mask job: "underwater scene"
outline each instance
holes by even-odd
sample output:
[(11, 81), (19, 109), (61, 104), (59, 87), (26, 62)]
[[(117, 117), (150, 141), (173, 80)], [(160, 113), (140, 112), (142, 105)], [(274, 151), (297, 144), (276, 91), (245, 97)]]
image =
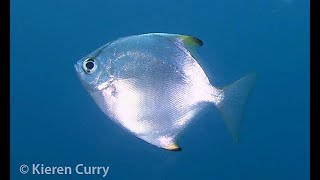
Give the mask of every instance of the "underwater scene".
[(10, 0), (10, 177), (15, 180), (80, 179), (161, 180), (194, 179), (213, 180), (306, 180), (310, 178), (310, 2), (298, 0), (241, 0), (213, 1), (206, 0), (162, 1), (135, 0), (94, 0), (90, 1), (54, 0)]

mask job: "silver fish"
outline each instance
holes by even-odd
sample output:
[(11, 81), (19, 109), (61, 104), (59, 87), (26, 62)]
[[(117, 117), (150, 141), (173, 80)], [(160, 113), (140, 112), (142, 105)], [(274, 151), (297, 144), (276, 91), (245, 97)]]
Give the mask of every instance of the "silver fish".
[(84, 57), (75, 64), (76, 71), (83, 85), (103, 112), (111, 119), (118, 124), (132, 133), (139, 138), (155, 146), (169, 150), (176, 151), (181, 151), (180, 147), (176, 142), (177, 137), (194, 118), (198, 111), (206, 105), (212, 103), (217, 107), (234, 139), (237, 142), (239, 134), (239, 123), (241, 119), (243, 108), (249, 93), (252, 88), (255, 81), (255, 74), (249, 74), (237, 81), (223, 88), (218, 88), (210, 84), (207, 76), (197, 61), (198, 57), (195, 51), (196, 47), (204, 45), (200, 39), (190, 36), (176, 34), (156, 33), (150, 33), (148, 34), (136, 35), (121, 38), (102, 46), (93, 52)]

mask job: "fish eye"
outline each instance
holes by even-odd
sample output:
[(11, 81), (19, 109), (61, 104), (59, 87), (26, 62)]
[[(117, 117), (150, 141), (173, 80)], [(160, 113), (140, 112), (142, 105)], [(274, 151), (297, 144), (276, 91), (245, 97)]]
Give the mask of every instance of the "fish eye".
[(83, 69), (87, 74), (91, 74), (96, 69), (96, 65), (94, 59), (90, 58), (86, 59), (83, 63)]

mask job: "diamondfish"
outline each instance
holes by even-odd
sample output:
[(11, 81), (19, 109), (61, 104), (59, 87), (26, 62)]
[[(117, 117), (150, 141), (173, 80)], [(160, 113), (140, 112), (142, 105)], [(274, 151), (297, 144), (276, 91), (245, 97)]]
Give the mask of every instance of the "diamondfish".
[(106, 44), (84, 57), (74, 65), (79, 78), (83, 85), (103, 112), (112, 120), (139, 138), (153, 145), (167, 150), (180, 151), (181, 147), (177, 144), (176, 140), (178, 136), (194, 118), (197, 113), (206, 105), (211, 103), (215, 105), (222, 116), (229, 131), (236, 142), (239, 135), (239, 125), (242, 115), (243, 107), (255, 81), (255, 74), (249, 74), (243, 77), (239, 80), (223, 88), (219, 88), (212, 85), (197, 60), (196, 48), (203, 45), (202, 41), (195, 37), (185, 35), (161, 33), (150, 33), (148, 34), (136, 35), (120, 38), (112, 42)]

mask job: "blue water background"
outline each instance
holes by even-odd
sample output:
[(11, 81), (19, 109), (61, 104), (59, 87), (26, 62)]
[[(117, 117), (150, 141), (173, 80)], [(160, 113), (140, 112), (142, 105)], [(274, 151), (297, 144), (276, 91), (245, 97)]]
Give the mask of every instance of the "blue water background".
[[(24, 175), (19, 172), (19, 165), (26, 164), (41, 163), (47, 166), (73, 166), (80, 163), (90, 166), (110, 166), (107, 179), (169, 179), (262, 180), (300, 180), (309, 179), (309, 143), (310, 80), (309, 75), (310, 40), (309, 35), (309, 1), (297, 0), (228, 0), (224, 1), (186, 0), (182, 1), (114, 0), (71, 1), (67, 0), (11, 0), (10, 15), (10, 116), (10, 136), (10, 173), (12, 179), (104, 179), (100, 176), (62, 175)], [(221, 87), (238, 79), (247, 73), (256, 72), (258, 76), (256, 85), (245, 108), (245, 114), (241, 128), (241, 138), (239, 144), (234, 144), (215, 106), (209, 106), (184, 133), (178, 142), (184, 150), (180, 152), (169, 152), (150, 145), (138, 139), (114, 124), (101, 112), (82, 86), (74, 71), (73, 64), (87, 54), (104, 44), (119, 37), (149, 32), (166, 32), (193, 35), (203, 40), (204, 46), (199, 49), (201, 64), (214, 85)]]

